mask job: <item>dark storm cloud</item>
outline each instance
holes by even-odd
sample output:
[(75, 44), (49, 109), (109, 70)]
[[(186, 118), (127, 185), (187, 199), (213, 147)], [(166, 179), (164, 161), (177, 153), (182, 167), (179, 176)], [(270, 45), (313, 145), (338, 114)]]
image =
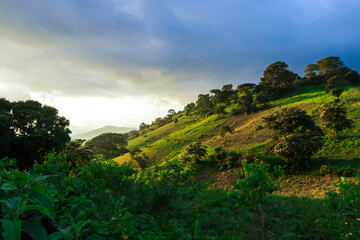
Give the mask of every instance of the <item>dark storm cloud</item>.
[(55, 94), (116, 96), (120, 94), (137, 95), (149, 94), (166, 96), (176, 98), (193, 97), (199, 93), (226, 83), (258, 82), (263, 70), (271, 63), (279, 60), (287, 62), (291, 70), (301, 74), (305, 66), (327, 56), (340, 56), (350, 68), (357, 70), (360, 62), (359, 47), (359, 19), (360, 2), (348, 0), (330, 0), (312, 1), (308, 0), (288, 1), (282, 0), (270, 1), (243, 1), (237, 0), (207, 1), (192, 1), (182, 0), (172, 1), (130, 0), (126, 1), (114, 0), (34, 0), (30, 1), (14, 0), (1, 0), (0, 5), (0, 39), (2, 55), (0, 59), (0, 72), (7, 72), (13, 84), (26, 85), (30, 91), (47, 92)]

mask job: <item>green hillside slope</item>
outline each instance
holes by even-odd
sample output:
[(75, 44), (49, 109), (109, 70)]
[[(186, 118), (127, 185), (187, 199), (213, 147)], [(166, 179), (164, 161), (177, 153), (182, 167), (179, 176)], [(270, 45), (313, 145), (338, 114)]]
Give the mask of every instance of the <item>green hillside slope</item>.
[[(221, 118), (217, 115), (213, 115), (206, 117), (201, 117), (196, 115), (186, 116), (181, 116), (176, 124), (173, 122), (161, 127), (143, 134), (136, 138), (129, 141), (129, 151), (138, 148), (148, 155), (151, 163), (156, 163), (171, 158), (180, 154), (184, 147), (195, 141), (202, 141), (205, 145), (214, 147), (220, 146), (227, 150), (234, 151), (248, 151), (252, 149), (258, 153), (262, 152), (266, 142), (271, 135), (270, 131), (266, 129), (257, 130), (258, 126), (262, 124), (262, 118), (287, 107), (296, 107), (306, 111), (318, 124), (319, 120), (319, 111), (321, 104), (334, 101), (336, 99), (330, 94), (326, 94), (324, 88), (318, 87), (304, 88), (298, 92), (284, 98), (271, 102), (268, 109), (253, 114), (245, 115), (233, 116), (229, 113)], [(358, 117), (360, 113), (360, 89), (356, 87), (347, 87), (341, 97), (341, 102), (347, 109), (349, 118), (354, 121), (354, 127), (344, 132), (342, 136), (336, 140), (328, 139), (323, 149), (315, 155), (315, 159), (322, 162), (318, 164), (328, 164), (329, 161), (336, 165), (343, 166), (341, 165), (359, 166), (360, 146), (360, 120)], [(231, 126), (234, 130), (234, 133), (221, 138), (220, 134), (220, 128), (225, 125)], [(120, 162), (127, 162), (131, 160), (128, 154), (115, 159)], [(228, 113), (235, 106), (234, 104), (227, 108)], [(225, 137), (227, 140), (224, 145)]]

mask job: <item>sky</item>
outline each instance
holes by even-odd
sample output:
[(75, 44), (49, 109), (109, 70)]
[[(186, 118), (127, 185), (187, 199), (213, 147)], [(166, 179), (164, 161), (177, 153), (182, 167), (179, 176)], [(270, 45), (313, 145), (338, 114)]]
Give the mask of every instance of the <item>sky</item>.
[(305, 66), (328, 56), (339, 56), (349, 68), (360, 72), (360, 0), (155, 0), (0, 0), (0, 96), (13, 101), (32, 99), (57, 108), (60, 115), (70, 120), (70, 128), (74, 134), (109, 125), (138, 127), (141, 122), (150, 123), (157, 117), (164, 117), (169, 109), (182, 110), (187, 103), (196, 101), (198, 95), (230, 83), (235, 86), (247, 82), (258, 83), (266, 67), (276, 61), (286, 62), (291, 70), (302, 76)]

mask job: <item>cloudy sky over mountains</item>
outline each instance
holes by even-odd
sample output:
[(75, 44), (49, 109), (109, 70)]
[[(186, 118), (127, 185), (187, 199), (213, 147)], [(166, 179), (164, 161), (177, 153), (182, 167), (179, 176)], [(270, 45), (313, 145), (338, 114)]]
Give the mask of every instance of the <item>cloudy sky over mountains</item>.
[(70, 120), (74, 131), (78, 131), (106, 125), (137, 126), (144, 121), (149, 123), (157, 117), (166, 115), (168, 109), (181, 110), (184, 104), (194, 101), (199, 93), (205, 93), (214, 88), (221, 88), (222, 84), (231, 83), (235, 86), (245, 82), (258, 83), (264, 69), (277, 60), (286, 62), (291, 70), (301, 75), (306, 65), (328, 56), (340, 56), (347, 66), (360, 71), (360, 1), (356, 0), (272, 0), (247, 1), (237, 0), (188, 0), (18, 0), (0, 0), (0, 96), (13, 100), (33, 99), (57, 107), (61, 114)]

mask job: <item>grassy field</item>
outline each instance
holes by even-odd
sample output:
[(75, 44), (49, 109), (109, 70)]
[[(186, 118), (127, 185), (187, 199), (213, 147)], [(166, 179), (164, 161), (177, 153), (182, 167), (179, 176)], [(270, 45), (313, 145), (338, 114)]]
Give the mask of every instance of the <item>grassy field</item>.
[[(265, 156), (264, 149), (265, 143), (271, 136), (271, 131), (263, 128), (258, 131), (258, 126), (262, 125), (262, 119), (284, 108), (295, 107), (303, 110), (312, 117), (315, 122), (319, 125), (319, 109), (322, 104), (334, 101), (335, 97), (330, 94), (326, 94), (323, 87), (305, 87), (290, 95), (269, 103), (268, 109), (251, 114), (234, 116), (229, 113), (221, 118), (216, 115), (201, 117), (194, 115), (180, 117), (178, 123), (170, 123), (142, 134), (138, 137), (129, 141), (129, 150), (140, 148), (151, 160), (150, 164), (160, 163), (178, 156), (186, 146), (195, 141), (199, 141), (210, 147), (220, 146), (226, 150), (245, 153), (252, 152), (259, 156), (264, 156), (265, 161), (281, 163), (281, 159), (275, 156)], [(324, 147), (313, 157), (309, 169), (301, 173), (302, 176), (318, 176), (319, 170), (322, 165), (327, 165), (338, 169), (345, 168), (360, 169), (360, 118), (360, 89), (356, 87), (345, 87), (345, 91), (341, 96), (341, 103), (348, 110), (348, 118), (353, 121), (353, 128), (344, 131), (337, 140), (327, 135)], [(299, 196), (311, 196), (320, 197), (324, 195), (324, 189), (330, 189), (337, 178), (335, 176), (331, 181), (321, 177), (317, 180), (310, 181), (309, 184), (315, 188), (314, 192), (308, 191), (304, 188), (299, 188)], [(288, 179), (283, 180), (284, 189), (291, 189), (291, 186), (300, 185), (302, 179), (298, 180), (290, 174)], [(221, 126), (231, 126), (235, 132), (224, 137), (220, 136)], [(220, 177), (213, 182), (215, 186), (217, 180), (221, 186), (231, 185), (233, 177), (225, 180)], [(127, 154), (116, 159), (119, 163), (131, 162), (130, 155)], [(222, 172), (214, 171), (212, 174), (203, 174), (208, 180), (213, 179)], [(236, 107), (234, 104), (227, 108), (227, 112)], [(294, 194), (289, 192), (292, 197)]]

